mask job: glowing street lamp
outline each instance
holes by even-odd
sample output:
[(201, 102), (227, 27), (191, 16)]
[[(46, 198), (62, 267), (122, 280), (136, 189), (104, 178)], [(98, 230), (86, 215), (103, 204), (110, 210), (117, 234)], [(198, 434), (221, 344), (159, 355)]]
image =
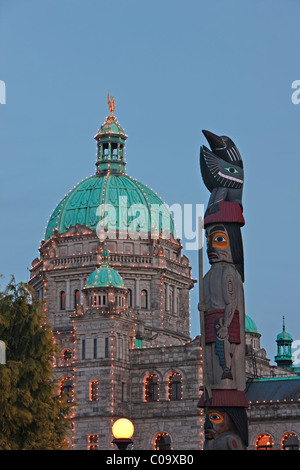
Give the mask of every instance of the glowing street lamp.
[(126, 450), (126, 449), (128, 445), (129, 444), (133, 442), (131, 438), (134, 432), (134, 427), (131, 421), (125, 418), (121, 418), (117, 420), (113, 423), (112, 429), (112, 433), (114, 437), (114, 438), (112, 442), (117, 445), (117, 446), (119, 450)]

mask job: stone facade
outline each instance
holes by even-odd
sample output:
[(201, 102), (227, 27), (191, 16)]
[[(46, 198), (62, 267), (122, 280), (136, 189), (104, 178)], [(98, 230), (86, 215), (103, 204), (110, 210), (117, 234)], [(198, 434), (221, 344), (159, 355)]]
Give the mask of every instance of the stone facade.
[[(122, 315), (102, 313), (96, 308), (89, 308), (84, 287), (90, 273), (101, 264), (101, 243), (94, 232), (83, 226), (77, 225), (61, 235), (56, 234), (49, 240), (41, 244), (40, 257), (34, 260), (31, 272), (31, 284), (34, 288), (36, 296), (45, 301), (57, 344), (61, 353), (54, 368), (62, 391), (72, 388), (76, 402), (73, 441), (69, 444), (75, 449), (112, 449), (111, 429), (113, 421), (122, 416), (132, 419), (136, 428), (134, 444), (136, 449), (153, 449), (156, 437), (160, 432), (170, 435), (172, 449), (200, 449), (203, 435), (201, 411), (197, 407), (201, 374), (200, 339), (190, 340), (189, 290), (194, 286), (188, 259), (181, 254), (182, 248), (180, 241), (175, 239), (151, 238), (132, 241), (123, 239), (107, 240), (106, 246), (110, 254), (110, 265), (121, 275), (128, 290), (127, 307)], [(159, 402), (146, 402), (144, 395), (145, 378), (150, 374), (156, 374), (159, 382)], [(174, 401), (168, 398), (168, 379), (174, 373), (180, 374), (182, 382), (182, 395)], [(137, 328), (142, 334), (143, 349), (134, 349)], [(197, 435), (197, 439), (191, 445), (190, 432), (192, 428)], [(94, 395), (91, 399), (91, 387), (94, 387)], [(146, 300), (141, 295), (146, 292)]]

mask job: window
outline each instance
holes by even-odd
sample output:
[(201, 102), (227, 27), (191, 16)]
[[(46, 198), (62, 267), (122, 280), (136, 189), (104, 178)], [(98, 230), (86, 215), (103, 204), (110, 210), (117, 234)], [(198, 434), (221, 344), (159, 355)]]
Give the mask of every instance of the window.
[(168, 381), (168, 400), (176, 401), (177, 400), (181, 400), (182, 398), (182, 377), (180, 373), (176, 372), (174, 372), (169, 376)]
[(71, 378), (69, 377), (65, 377), (61, 380), (59, 389), (60, 393), (60, 396), (62, 396), (66, 397), (67, 403), (71, 403), (71, 402), (73, 398), (73, 382)]
[(171, 450), (171, 441), (170, 437), (167, 433), (163, 432), (157, 435), (154, 440), (154, 449), (157, 450)]
[(96, 359), (97, 359), (97, 338), (94, 338), (93, 341), (93, 358)]
[(80, 293), (78, 289), (77, 288), (74, 292), (74, 309), (77, 309), (75, 308), (79, 305), (79, 301)]
[(159, 399), (159, 381), (157, 375), (153, 374), (150, 374), (146, 377), (145, 382), (145, 401), (148, 402), (158, 401)]
[(109, 356), (109, 338), (107, 337), (105, 337), (105, 358), (108, 358)]
[(82, 360), (85, 360), (85, 353), (86, 351), (85, 344), (86, 346), (85, 339), (82, 339), (82, 345), (81, 343), (82, 347)]
[(93, 401), (97, 401), (98, 399), (98, 381), (91, 381), (90, 384), (90, 400)]
[(89, 435), (88, 438), (88, 450), (98, 450), (98, 435)]
[(258, 436), (255, 446), (256, 450), (272, 450), (273, 445), (273, 441), (270, 435), (266, 434), (261, 434), (263, 435)]
[(104, 156), (108, 156), (109, 153), (108, 148), (108, 143), (104, 143), (103, 146), (103, 152)]
[(122, 402), (126, 402), (127, 400), (127, 387), (125, 382), (122, 382)]
[(133, 301), (132, 303), (133, 299), (132, 290), (130, 289), (128, 289), (128, 293), (129, 307), (133, 307)]
[(60, 294), (60, 310), (65, 310), (66, 306), (66, 296), (65, 291), (61, 291)]
[(114, 143), (111, 144), (112, 154), (112, 159), (118, 159), (118, 144)]
[(141, 291), (141, 308), (147, 309), (148, 307), (148, 294), (146, 290), (145, 289)]
[(295, 433), (288, 433), (284, 435), (282, 439), (282, 450), (299, 450), (299, 439)]

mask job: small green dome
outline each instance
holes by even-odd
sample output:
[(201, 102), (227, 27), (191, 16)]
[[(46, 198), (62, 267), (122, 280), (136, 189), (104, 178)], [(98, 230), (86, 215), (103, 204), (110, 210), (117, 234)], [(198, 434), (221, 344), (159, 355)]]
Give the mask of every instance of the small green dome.
[(292, 342), (293, 340), (291, 335), (285, 331), (285, 318), (283, 315), (283, 331), (277, 335), (277, 337), (276, 341), (279, 342), (283, 341)]
[(125, 289), (124, 283), (122, 278), (117, 271), (110, 267), (109, 262), (109, 257), (110, 259), (109, 253), (105, 247), (102, 252), (102, 262), (101, 266), (91, 273), (86, 283), (85, 288), (94, 288), (113, 287), (118, 288)]
[(258, 331), (255, 322), (247, 315), (245, 315), (245, 331), (247, 332), (254, 333), (258, 333)]
[(120, 136), (127, 138), (127, 137), (124, 131), (114, 116), (109, 116), (99, 130), (95, 137), (96, 138), (97, 137), (109, 135)]
[(91, 273), (86, 283), (85, 288), (95, 288), (112, 287), (125, 289), (124, 283), (122, 278), (117, 271), (110, 267), (106, 266), (101, 266)]

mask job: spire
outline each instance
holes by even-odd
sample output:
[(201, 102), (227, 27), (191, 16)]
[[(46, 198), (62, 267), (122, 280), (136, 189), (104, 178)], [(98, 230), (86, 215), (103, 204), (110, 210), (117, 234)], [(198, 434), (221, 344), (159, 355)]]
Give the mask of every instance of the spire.
[(290, 368), (292, 367), (293, 361), (292, 353), (291, 349), (293, 340), (290, 334), (286, 332), (285, 323), (285, 316), (283, 316), (283, 323), (282, 332), (278, 334), (276, 339), (277, 345), (277, 354), (275, 357), (275, 361), (279, 367)]
[(101, 266), (104, 266), (109, 267), (110, 265), (110, 256), (109, 252), (106, 247), (106, 245), (105, 245), (102, 251), (101, 255), (102, 263), (101, 261)]
[(108, 101), (109, 115), (107, 116), (105, 121), (98, 131), (94, 138), (97, 142), (98, 147), (96, 168), (97, 166), (97, 173), (102, 175), (108, 173), (121, 174), (125, 174), (125, 142), (127, 138), (122, 128), (118, 123), (114, 113), (116, 105), (114, 98), (108, 94)]

